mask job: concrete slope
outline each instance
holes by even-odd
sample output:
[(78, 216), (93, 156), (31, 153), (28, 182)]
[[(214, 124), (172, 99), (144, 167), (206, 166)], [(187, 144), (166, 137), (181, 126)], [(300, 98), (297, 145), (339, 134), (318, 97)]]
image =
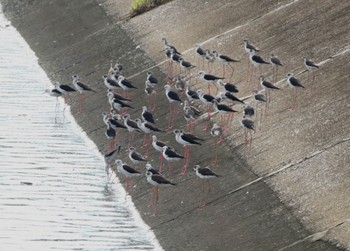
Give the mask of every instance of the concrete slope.
[[(350, 50), (348, 43), (350, 36), (347, 30), (349, 3), (337, 4), (333, 1), (325, 1), (321, 3), (314, 1), (279, 1), (278, 3), (266, 1), (224, 1), (216, 2), (193, 1), (187, 2), (175, 1), (131, 20), (123, 25), (158, 63), (163, 62), (154, 44), (163, 37), (167, 37), (169, 41), (185, 53), (185, 58), (197, 64), (197, 59), (193, 51), (194, 44), (200, 43), (205, 47), (233, 57), (242, 59), (242, 64), (236, 66), (232, 81), (239, 84), (239, 97), (249, 97), (258, 84), (258, 71), (255, 77), (248, 73), (247, 55), (243, 55), (243, 39), (248, 39), (263, 51), (259, 54), (268, 60), (270, 51), (277, 54), (286, 65), (278, 73), (277, 85), (281, 87), (282, 91), (273, 92), (268, 117), (264, 118), (255, 135), (252, 152), (247, 153), (247, 149), (242, 142), (239, 129), (239, 118), (233, 121), (231, 134), (229, 134), (231, 149), (244, 158), (254, 173), (263, 178), (276, 191), (278, 195), (292, 210), (305, 226), (313, 232), (329, 231), (325, 239), (341, 241), (348, 249), (350, 240), (346, 237), (348, 232), (349, 202), (346, 195), (349, 193), (347, 163), (349, 132), (348, 126), (349, 87), (347, 83), (349, 54)], [(294, 112), (289, 112), (291, 94), (284, 79), (286, 72), (292, 72), (298, 75), (307, 90), (298, 94), (298, 109)], [(321, 70), (317, 72), (315, 80), (305, 72), (302, 57), (310, 57), (321, 64)], [(260, 72), (273, 82), (272, 67), (263, 66)], [(212, 72), (221, 75), (221, 65), (215, 62)], [(193, 81), (194, 88), (205, 88), (205, 84)], [(247, 99), (251, 104), (256, 105), (252, 99)]]
[[(242, 38), (248, 38), (264, 50), (263, 55), (272, 50), (288, 63), (287, 69), (296, 73), (302, 71), (302, 57), (306, 54), (319, 63), (342, 51), (343, 53), (325, 62), (316, 74), (316, 81), (306, 83), (307, 89), (298, 99), (298, 108), (294, 113), (287, 110), (288, 90), (283, 90), (281, 96), (274, 92), (269, 116), (263, 119), (254, 138), (251, 153), (242, 142), (242, 131), (238, 126), (239, 116), (232, 122), (232, 130), (227, 137), (227, 141), (218, 148), (220, 164), (212, 168), (222, 177), (212, 182), (212, 190), (208, 198), (208, 205), (202, 209), (197, 208), (201, 191), (201, 183), (190, 169), (184, 177), (177, 176), (182, 163), (174, 164), (171, 170), (166, 169), (166, 176), (177, 184), (176, 188), (160, 189), (160, 200), (158, 217), (151, 217), (151, 211), (147, 206), (150, 200), (150, 187), (143, 177), (137, 180), (131, 196), (145, 221), (153, 228), (164, 250), (338, 250), (333, 243), (341, 242), (344, 248), (348, 245), (348, 191), (346, 170), (348, 142), (348, 111), (349, 87), (346, 83), (349, 55), (346, 47), (349, 36), (346, 30), (348, 3), (336, 4), (329, 0), (312, 8), (309, 1), (262, 1), (175, 1), (121, 24), (115, 24), (119, 16), (107, 16), (105, 7), (109, 7), (109, 15), (113, 13), (111, 1), (103, 1), (101, 6), (93, 0), (79, 2), (71, 1), (32, 1), (28, 2), (1, 0), (7, 15), (36, 53), (44, 69), (53, 81), (70, 82), (72, 74), (77, 74), (96, 90), (97, 94), (87, 94), (84, 103), (84, 112), (77, 116), (77, 121), (104, 153), (107, 145), (100, 113), (109, 109), (101, 76), (107, 71), (111, 60), (117, 60), (125, 66), (127, 76), (136, 75), (132, 79), (140, 89), (133, 94), (135, 109), (131, 113), (133, 118), (139, 116), (142, 105), (147, 101), (143, 92), (146, 71), (150, 68), (161, 78), (165, 76), (159, 70), (166, 66), (154, 67), (163, 60), (161, 38), (165, 36), (182, 51), (189, 51), (185, 55), (189, 60), (196, 61), (192, 48), (195, 43), (206, 41), (205, 46), (229, 55), (236, 55), (245, 61), (235, 70), (234, 81), (240, 81), (240, 97), (250, 95), (252, 87), (256, 85), (256, 79), (246, 82), (247, 69), (242, 48)], [(195, 164), (207, 165), (215, 155), (212, 137), (201, 130), (205, 121), (201, 119), (194, 133), (206, 139), (205, 145), (191, 150), (191, 167)], [(159, 127), (166, 128), (167, 109), (157, 109), (156, 116)], [(171, 134), (158, 134), (160, 139), (182, 150)], [(161, 86), (157, 96), (159, 107), (169, 107)], [(149, 158), (157, 165), (159, 155), (151, 150)], [(127, 144), (127, 135), (121, 133), (120, 142), (125, 150)], [(176, 126), (183, 128), (184, 120), (179, 114)], [(196, 88), (205, 87), (201, 82), (192, 81)], [(222, 66), (214, 65), (213, 72), (220, 72)], [(299, 77), (304, 81), (307, 75), (303, 72)], [(72, 111), (76, 112), (77, 104), (72, 104)], [(267, 67), (263, 71), (270, 73), (271, 69)], [(141, 145), (140, 138), (134, 145)], [(329, 241), (316, 241), (322, 238)]]

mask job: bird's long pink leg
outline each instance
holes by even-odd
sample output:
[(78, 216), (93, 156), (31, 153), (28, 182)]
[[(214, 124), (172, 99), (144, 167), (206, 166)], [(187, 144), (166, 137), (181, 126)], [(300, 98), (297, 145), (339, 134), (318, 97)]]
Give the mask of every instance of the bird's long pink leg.
[(184, 155), (185, 161), (184, 159), (184, 164), (181, 171), (179, 175), (184, 175), (186, 171), (187, 167), (188, 155), (188, 146), (185, 145), (184, 148)]
[(249, 59), (247, 62), (247, 81), (249, 84), (250, 80), (250, 68)]
[(152, 207), (153, 206), (154, 194), (155, 186), (152, 186), (152, 191), (150, 205), (149, 203), (148, 207)]
[(162, 173), (164, 165), (164, 158), (162, 152), (160, 154), (160, 159), (159, 157), (160, 161), (160, 170), (159, 168), (160, 173)]
[(206, 124), (204, 128), (203, 127), (203, 131), (207, 131), (208, 130), (209, 122), (211, 118), (210, 107), (210, 105), (207, 105), (207, 110), (208, 116)]
[(250, 132), (250, 153), (252, 149), (252, 134), (250, 130), (249, 134)]
[(148, 156), (149, 152), (149, 148), (152, 142), (152, 139), (150, 134), (147, 134), (147, 137), (148, 139), (146, 143), (147, 143), (146, 146), (146, 152), (143, 154), (146, 156)]
[(75, 115), (79, 115), (82, 111), (82, 93), (79, 93), (78, 96), (78, 108), (76, 113), (75, 114)]
[(230, 79), (231, 82), (232, 80), (232, 79), (234, 72), (234, 67), (230, 65), (229, 66), (231, 67), (232, 71), (229, 79)]
[(168, 121), (168, 125), (167, 130), (170, 130), (171, 129), (171, 125), (172, 113), (172, 102), (169, 103), (169, 108)]
[(151, 112), (154, 112), (156, 105), (156, 95), (154, 94), (149, 94), (151, 95), (147, 98), (149, 98), (149, 103), (148, 101), (149, 105), (148, 106)]
[(186, 128), (190, 133), (191, 131), (191, 120), (190, 120), (189, 121), (188, 120), (186, 124)]
[(215, 94), (216, 96), (219, 90), (218, 86), (214, 83), (213, 83), (216, 89), (216, 92)]
[(194, 131), (197, 124), (197, 121), (195, 120), (194, 119), (192, 127), (192, 131)]
[(231, 118), (231, 115), (233, 115), (229, 113), (225, 115), (226, 117), (224, 128), (224, 131), (227, 132), (229, 128), (229, 122)]
[(204, 184), (205, 183), (201, 182), (201, 193), (200, 197), (199, 208), (200, 208), (204, 207)]
[(158, 187), (156, 187), (155, 190), (155, 196), (156, 196), (155, 200), (155, 204), (154, 209), (153, 216), (156, 216), (157, 212), (158, 202), (159, 195), (158, 194)]
[(208, 186), (208, 195), (211, 190), (211, 185), (209, 180), (207, 180)]
[(216, 165), (218, 162), (218, 155), (217, 151), (218, 145), (218, 139), (215, 143), (214, 148), (215, 146), (215, 151), (214, 149), (215, 153), (215, 157), (212, 161), (211, 163), (212, 165)]
[(125, 178), (126, 184), (126, 191), (128, 194), (129, 190), (129, 178), (127, 177)]
[(150, 108), (151, 106), (151, 96), (153, 94), (150, 94), (149, 96), (148, 94), (147, 107)]
[(185, 147), (187, 148), (186, 164), (185, 173), (186, 171), (190, 161), (190, 150), (189, 146)]
[(108, 147), (108, 151), (110, 151), (114, 149), (115, 142), (115, 138), (113, 138), (110, 142)]
[(245, 144), (248, 144), (249, 140), (248, 142), (247, 134), (247, 130), (248, 129), (244, 128), (244, 132)]
[(141, 146), (141, 148), (145, 147), (147, 142), (147, 134), (145, 133), (143, 137), (143, 142)]

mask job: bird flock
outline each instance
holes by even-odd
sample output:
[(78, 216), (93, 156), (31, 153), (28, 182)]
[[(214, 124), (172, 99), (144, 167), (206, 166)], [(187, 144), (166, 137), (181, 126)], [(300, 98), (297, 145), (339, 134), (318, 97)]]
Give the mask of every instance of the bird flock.
[[(110, 66), (108, 72), (101, 78), (107, 90), (106, 97), (111, 110), (102, 112), (102, 120), (106, 127), (105, 134), (108, 141), (107, 146), (107, 152), (104, 156), (107, 173), (112, 183), (118, 172), (125, 177), (127, 193), (132, 186), (131, 178), (142, 175), (139, 165), (145, 165), (146, 181), (152, 185), (152, 194), (151, 205), (154, 216), (157, 212), (158, 198), (158, 187), (177, 185), (165, 178), (164, 174), (173, 174), (176, 168), (172, 167), (172, 163), (184, 161), (179, 175), (185, 175), (190, 162), (190, 153), (191, 149), (202, 145), (205, 139), (193, 134), (199, 118), (207, 119), (203, 131), (216, 138), (214, 145), (214, 159), (205, 167), (200, 167), (197, 163), (193, 169), (198, 177), (204, 181), (200, 198), (200, 207), (204, 207), (211, 188), (209, 179), (220, 177), (207, 166), (216, 166), (219, 161), (217, 147), (224, 141), (225, 135), (229, 133), (234, 115), (239, 110), (244, 110), (240, 123), (244, 130), (245, 144), (249, 144), (251, 150), (252, 134), (256, 129), (257, 112), (259, 103), (265, 103), (264, 115), (267, 116), (272, 91), (281, 90), (276, 86), (278, 69), (285, 64), (272, 52), (268, 61), (259, 55), (260, 49), (246, 40), (243, 41), (243, 48), (247, 57), (247, 83), (252, 82), (252, 91), (256, 106), (250, 105), (243, 99), (236, 96), (239, 91), (238, 84), (232, 83), (236, 65), (243, 65), (243, 60), (220, 54), (214, 50), (204, 49), (199, 43), (195, 47), (194, 52), (198, 60), (196, 65), (184, 59), (183, 55), (163, 37), (165, 55), (167, 59), (166, 68), (166, 79), (161, 81), (151, 72), (146, 72), (144, 90), (146, 95), (145, 104), (141, 107), (136, 107), (133, 101), (133, 93), (143, 87), (126, 78), (123, 74), (123, 66), (118, 63)], [(54, 88), (45, 90), (51, 97), (65, 97), (66, 104), (71, 102), (71, 93), (78, 93), (78, 104), (77, 115), (83, 111), (83, 96), (85, 92), (96, 92), (83, 82), (78, 75), (72, 75), (72, 85), (56, 83)], [(293, 89), (291, 110), (296, 109), (297, 89), (306, 88), (292, 73), (288, 73), (286, 80), (289, 86)], [(168, 121), (160, 123), (167, 128), (160, 128), (155, 113), (167, 109), (162, 105), (155, 104), (161, 100), (160, 89), (170, 105), (167, 113)], [(174, 134), (175, 141), (184, 148), (183, 154), (179, 153), (174, 146), (158, 139), (168, 134)], [(120, 131), (127, 136), (127, 145), (126, 149), (128, 160), (119, 158), (122, 149), (118, 135)], [(304, 64), (308, 73), (320, 67), (312, 60), (304, 58)], [(270, 65), (272, 69), (272, 78), (270, 82), (262, 72), (262, 65)], [(202, 89), (193, 90), (194, 80), (197, 87), (199, 81), (207, 86), (207, 93)], [(223, 66), (221, 72), (213, 73), (213, 62), (217, 62)], [(214, 108), (219, 117), (209, 131)], [(151, 149), (155, 153), (159, 153), (159, 160), (149, 158)], [(180, 106), (184, 119), (182, 125), (174, 129), (175, 123), (180, 124)], [(140, 110), (139, 117), (131, 118), (130, 111)], [(241, 105), (242, 109), (233, 109), (233, 105)], [(207, 190), (205, 193), (204, 182), (207, 182)], [(152, 163), (158, 163), (158, 168), (154, 167)], [(169, 163), (166, 171), (164, 162)], [(140, 135), (144, 136), (141, 144)], [(263, 115), (261, 111), (260, 123)]]

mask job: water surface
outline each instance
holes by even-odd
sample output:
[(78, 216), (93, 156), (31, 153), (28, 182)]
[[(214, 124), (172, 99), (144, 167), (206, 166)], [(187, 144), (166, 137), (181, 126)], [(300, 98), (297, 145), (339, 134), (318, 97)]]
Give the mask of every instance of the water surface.
[(81, 132), (68, 112), (62, 114), (63, 106), (61, 99), (60, 106), (56, 109), (56, 99), (42, 93), (47, 88), (52, 87), (47, 77), (38, 64), (34, 54), (12, 26), (6, 27), (7, 22), (0, 11), (0, 208), (0, 250), (157, 250), (161, 249), (153, 234), (141, 220), (129, 199), (125, 201), (125, 192), (118, 182), (107, 186), (108, 181), (104, 168), (104, 163), (94, 144)]

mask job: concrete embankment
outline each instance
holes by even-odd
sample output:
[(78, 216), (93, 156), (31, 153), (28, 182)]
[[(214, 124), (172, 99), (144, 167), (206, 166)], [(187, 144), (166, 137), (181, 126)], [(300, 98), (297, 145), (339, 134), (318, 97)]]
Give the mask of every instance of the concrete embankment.
[[(120, 16), (124, 16), (125, 1), (70, 1), (64, 0), (42, 1), (19, 1), (1, 0), (5, 13), (36, 53), (42, 66), (53, 81), (70, 82), (72, 74), (79, 74), (84, 81), (97, 90), (96, 94), (88, 94), (84, 102), (84, 111), (76, 118), (78, 122), (104, 154), (106, 148), (105, 129), (100, 115), (102, 111), (109, 109), (101, 76), (109, 69), (110, 60), (117, 60), (125, 66), (125, 76), (135, 76), (131, 79), (141, 88), (134, 95), (132, 117), (138, 117), (146, 99), (143, 90), (146, 72), (149, 68), (161, 78), (165, 67), (161, 41), (163, 35), (183, 53), (185, 58), (197, 63), (193, 50), (194, 43), (202, 43), (204, 47), (243, 59), (235, 68), (234, 81), (238, 81), (239, 97), (248, 97), (246, 101), (254, 105), (250, 96), (252, 87), (256, 85), (256, 78), (247, 83), (247, 62), (243, 49), (242, 40), (247, 38), (259, 46), (265, 58), (270, 51), (276, 54), (287, 64), (278, 76), (279, 86), (284, 89), (279, 93), (274, 91), (269, 116), (265, 117), (253, 137), (252, 151), (243, 143), (243, 130), (239, 128), (240, 115), (236, 116), (232, 124), (232, 129), (219, 149), (219, 165), (212, 167), (221, 177), (213, 182), (206, 208), (198, 209), (201, 184), (192, 171), (183, 177), (176, 176), (182, 164), (174, 165), (174, 173), (169, 172), (165, 175), (178, 184), (176, 188), (160, 189), (159, 217), (152, 217), (147, 205), (150, 199), (150, 188), (143, 178), (136, 181), (137, 185), (132, 193), (133, 201), (147, 223), (151, 226), (165, 250), (334, 250), (350, 248), (349, 229), (349, 174), (348, 170), (349, 154), (349, 105), (350, 87), (348, 83), (349, 67), (349, 44), (350, 38), (348, 30), (350, 4), (346, 1), (339, 2), (331, 1), (244, 1), (174, 1), (125, 22), (118, 22)], [(207, 165), (214, 156), (214, 141), (207, 132), (200, 131), (205, 121), (201, 119), (194, 133), (206, 139), (205, 146), (191, 149), (191, 164)], [(286, 72), (294, 72), (306, 86), (306, 90), (298, 95), (298, 107), (295, 112), (288, 111), (289, 92), (283, 79)], [(308, 80), (301, 61), (304, 56), (322, 63), (314, 81)], [(167, 109), (158, 109), (155, 113), (160, 127), (166, 128)], [(168, 104), (160, 86), (157, 90), (158, 105), (167, 108)], [(158, 137), (181, 150), (172, 133)], [(263, 67), (262, 73), (272, 76), (272, 67)], [(221, 74), (221, 65), (213, 65), (213, 73)], [(157, 165), (158, 154), (151, 152), (150, 159)], [(193, 81), (194, 89), (207, 87), (202, 83)], [(180, 116), (175, 126), (183, 128), (184, 121)], [(127, 145), (127, 134), (119, 140), (123, 146)], [(73, 104), (72, 109), (74, 114), (78, 105)], [(127, 160), (126, 152), (122, 156)]]

